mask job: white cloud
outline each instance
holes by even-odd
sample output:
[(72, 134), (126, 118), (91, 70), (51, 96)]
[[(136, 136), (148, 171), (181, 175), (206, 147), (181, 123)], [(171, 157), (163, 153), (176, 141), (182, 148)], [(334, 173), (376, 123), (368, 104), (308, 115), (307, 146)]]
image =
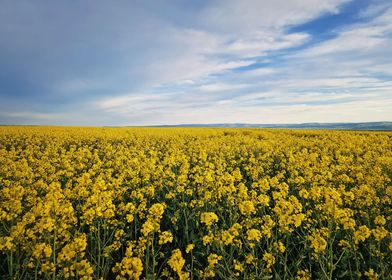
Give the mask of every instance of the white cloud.
[(299, 24), (307, 21), (326, 13), (337, 13), (341, 4), (349, 2), (351, 0), (293, 0), (289, 1), (285, 0), (277, 0), (273, 1), (263, 0), (238, 1), (234, 0), (223, 0), (219, 1), (215, 1), (210, 8), (206, 9), (202, 15), (202, 19), (206, 26), (213, 29), (221, 32), (238, 33), (260, 30), (280, 30), (289, 25)]
[(250, 70), (247, 71), (240, 74), (238, 74), (244, 76), (249, 77), (257, 77), (269, 75), (275, 74), (279, 72), (280, 71), (276, 68), (270, 67), (264, 67), (262, 68), (257, 68)]
[(134, 108), (138, 108), (138, 110), (142, 110), (147, 109), (149, 104), (155, 106), (161, 102), (169, 99), (173, 95), (166, 93), (162, 93), (158, 94), (130, 94), (119, 96), (106, 98), (102, 100), (96, 102), (96, 105), (100, 108), (108, 111), (115, 112), (134, 110)]
[(246, 88), (249, 85), (243, 84), (238, 84), (218, 83), (211, 83), (213, 84), (208, 84), (202, 85), (198, 87), (198, 90), (202, 92), (217, 92), (234, 91)]
[(339, 34), (337, 38), (324, 42), (314, 47), (310, 48), (303, 52), (302, 52), (297, 56), (301, 57), (312, 57), (325, 55), (333, 53), (351, 53), (354, 51), (363, 51), (370, 50), (374, 48), (382, 45), (387, 39), (383, 36), (384, 26), (380, 27), (366, 27), (358, 28), (351, 30), (345, 31)]
[[(383, 48), (390, 46), (391, 42), (392, 22), (392, 6), (379, 16), (368, 22), (354, 25), (338, 31), (336, 38), (325, 41), (315, 46), (298, 53), (296, 56), (301, 57), (318, 57), (330, 54), (348, 53), (349, 54), (355, 52), (364, 53), (373, 51), (380, 47)], [(370, 56), (368, 57), (372, 58), (374, 57)]]
[(247, 38), (243, 38), (235, 40), (222, 48), (225, 51), (229, 54), (234, 55), (239, 55), (245, 57), (249, 57), (265, 55), (266, 52), (293, 47), (303, 44), (309, 37), (309, 35), (305, 33), (281, 34), (277, 34), (276, 32), (268, 34), (269, 33), (262, 33), (258, 32), (257, 34), (253, 34)]
[(60, 119), (65, 117), (67, 116), (66, 114), (56, 113), (40, 113), (29, 111), (20, 111), (12, 112), (2, 111), (1, 113), (0, 111), (0, 116), (6, 117), (21, 118), (41, 119), (45, 119), (52, 118)]

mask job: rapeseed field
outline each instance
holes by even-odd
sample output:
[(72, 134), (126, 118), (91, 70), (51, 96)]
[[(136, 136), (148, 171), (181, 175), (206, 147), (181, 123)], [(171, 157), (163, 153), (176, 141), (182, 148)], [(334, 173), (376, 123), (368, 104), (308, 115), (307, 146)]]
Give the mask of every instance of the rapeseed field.
[(298, 279), (392, 279), (392, 132), (371, 132), (189, 128), (81, 128), (59, 127), (0, 127), (0, 279)]

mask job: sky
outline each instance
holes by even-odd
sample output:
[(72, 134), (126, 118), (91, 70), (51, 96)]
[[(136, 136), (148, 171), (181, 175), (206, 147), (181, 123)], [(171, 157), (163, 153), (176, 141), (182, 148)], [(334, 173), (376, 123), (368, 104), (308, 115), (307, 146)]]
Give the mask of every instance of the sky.
[(392, 121), (392, 0), (216, 0), (212, 1), (160, 0), (107, 1), (103, 0), (35, 0), (0, 0), (0, 124), (107, 126), (213, 123), (283, 123)]

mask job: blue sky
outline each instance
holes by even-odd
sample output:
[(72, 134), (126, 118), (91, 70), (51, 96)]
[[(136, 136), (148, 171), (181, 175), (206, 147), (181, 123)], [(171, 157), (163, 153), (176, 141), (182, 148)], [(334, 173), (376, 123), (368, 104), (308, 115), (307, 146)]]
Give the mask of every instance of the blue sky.
[(107, 125), (138, 125), (200, 123), (280, 123), (392, 121), (392, 2), (388, 0), (313, 0), (239, 1), (235, 0), (199, 1), (174, 0), (168, 1), (102, 1), (0, 0), (0, 124)]

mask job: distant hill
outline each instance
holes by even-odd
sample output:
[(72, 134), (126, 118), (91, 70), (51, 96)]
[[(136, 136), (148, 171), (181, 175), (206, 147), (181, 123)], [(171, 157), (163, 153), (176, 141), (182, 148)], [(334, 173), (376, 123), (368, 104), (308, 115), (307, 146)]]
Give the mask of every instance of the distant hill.
[(279, 128), (302, 129), (320, 129), (343, 130), (369, 130), (388, 131), (392, 131), (392, 122), (363, 122), (359, 123), (310, 123), (288, 124), (257, 124), (237, 123), (203, 124), (191, 124), (169, 125), (158, 125), (153, 127), (201, 127), (234, 128)]

